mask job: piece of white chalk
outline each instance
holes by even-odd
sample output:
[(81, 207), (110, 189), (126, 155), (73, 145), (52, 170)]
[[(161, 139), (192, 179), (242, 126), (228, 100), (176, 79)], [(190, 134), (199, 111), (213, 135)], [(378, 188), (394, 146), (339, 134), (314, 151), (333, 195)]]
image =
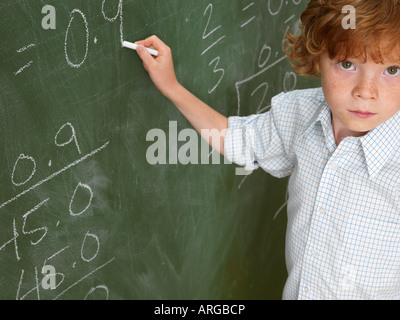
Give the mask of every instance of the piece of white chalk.
[[(128, 48), (133, 50), (137, 50), (137, 48), (138, 45), (134, 44), (136, 43), (133, 43), (127, 41), (123, 41), (123, 47)], [(154, 56), (158, 56), (158, 51), (154, 49), (146, 48), (149, 53)]]

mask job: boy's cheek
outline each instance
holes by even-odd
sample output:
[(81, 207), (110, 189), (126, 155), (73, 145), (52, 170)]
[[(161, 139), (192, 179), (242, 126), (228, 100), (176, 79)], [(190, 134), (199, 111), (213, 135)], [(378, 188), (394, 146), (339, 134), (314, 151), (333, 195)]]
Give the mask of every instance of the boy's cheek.
[(324, 94), (328, 104), (331, 103), (338, 102), (343, 99), (345, 95), (344, 92), (343, 88), (344, 84), (339, 85), (339, 83), (334, 81), (323, 81), (322, 84)]

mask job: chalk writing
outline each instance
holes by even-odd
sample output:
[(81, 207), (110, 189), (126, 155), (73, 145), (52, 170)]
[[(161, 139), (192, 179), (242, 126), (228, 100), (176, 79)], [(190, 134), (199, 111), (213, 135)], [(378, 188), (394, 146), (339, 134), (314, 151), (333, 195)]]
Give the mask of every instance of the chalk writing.
[[(3, 228), (2, 244), (0, 242), (0, 256), (9, 253), (11, 249), (15, 254), (15, 262), (25, 260), (28, 253), (27, 243), (34, 247), (46, 241), (52, 229), (46, 219), (49, 212), (48, 207), (52, 200), (50, 196), (40, 200), (22, 215), (15, 213), (10, 219), (10, 229)], [(68, 244), (52, 254), (45, 256), (42, 265), (33, 265), (33, 284), (31, 276), (27, 277), (27, 270), (21, 267), (19, 282), (15, 283), (16, 293), (16, 299), (36, 298), (41, 299), (43, 287), (41, 285), (45, 279), (39, 279), (44, 275), (37, 271), (42, 269), (51, 259), (53, 266), (61, 256), (65, 262), (65, 255), (74, 248)], [(89, 184), (78, 181), (69, 202), (68, 209), (64, 211), (73, 219), (84, 215), (91, 205), (95, 194)], [(14, 187), (24, 187), (37, 176), (37, 162), (33, 157), (21, 153), (14, 164), (11, 174), (11, 182)], [(51, 180), (97, 154), (108, 146), (109, 142), (105, 144), (42, 179), (10, 199), (5, 201), (0, 205), (0, 209), (5, 207), (16, 201), (21, 197), (36, 189), (41, 185)], [(88, 264), (96, 261), (101, 247), (100, 238), (96, 233), (88, 229), (82, 236), (80, 251), (77, 256), (83, 263)], [(83, 280), (104, 267), (114, 260), (114, 256), (106, 262), (96, 267), (84, 276), (65, 287), (65, 282), (69, 279), (68, 274), (63, 268), (57, 267), (57, 272), (52, 275), (55, 284), (51, 291), (55, 291), (55, 299), (59, 298)], [(59, 147), (66, 147), (71, 144), (78, 154), (82, 155), (75, 128), (71, 123), (67, 122), (58, 129), (54, 137), (54, 146)], [(108, 289), (104, 284), (97, 288), (105, 290), (108, 298)], [(76, 268), (77, 261), (71, 261), (72, 270)], [(85, 297), (92, 294), (95, 289), (91, 288)], [(19, 243), (24, 243), (24, 250), (20, 250)], [(65, 288), (61, 292), (54, 289), (58, 288)], [(56, 227), (61, 224), (57, 220)], [(80, 202), (75, 201), (79, 196)]]
[[(246, 26), (255, 19), (256, 19), (256, 16), (255, 15), (251, 17), (243, 23), (241, 24), (240, 28), (242, 28)], [(252, 2), (250, 3), (243, 8), (242, 11), (243, 12), (247, 11), (249, 9), (254, 6), (254, 4), (256, 3)]]
[[(54, 140), (56, 145), (60, 147), (66, 146), (67, 145), (73, 141), (74, 141), (75, 144), (79, 154), (81, 154), (81, 152), (76, 136), (75, 130), (73, 126), (68, 122), (66, 124), (62, 125), (56, 134)], [(63, 143), (58, 142), (58, 137), (60, 133), (65, 127), (69, 127), (71, 130), (71, 137), (65, 142), (61, 142)]]
[[(101, 11), (103, 15), (104, 19), (110, 22), (113, 22), (119, 18), (120, 22), (120, 41), (122, 46), (123, 40), (124, 42), (123, 29), (123, 0), (118, 0), (118, 7), (115, 16), (111, 17), (108, 16), (105, 11), (106, 11), (105, 5), (107, 1), (108, 0), (103, 0), (102, 3)], [(95, 44), (97, 41), (96, 39)]]
[[(19, 74), (23, 71), (28, 68), (33, 64), (33, 59), (26, 64), (17, 70), (14, 74), (15, 76)], [(33, 48), (37, 45), (33, 43), (31, 43), (15, 51), (18, 53), (22, 53), (29, 49)]]
[(49, 201), (49, 198), (46, 199), (42, 201), (32, 209), (23, 215), (23, 221), (22, 230), (23, 234), (27, 235), (28, 234), (34, 234), (39, 231), (39, 238), (35, 241), (30, 240), (31, 245), (36, 245), (41, 242), (46, 235), (48, 230), (49, 229), (45, 226), (30, 230), (25, 230), (26, 228), (26, 224), (28, 216), (35, 212)]
[[(251, 99), (246, 98), (246, 103), (252, 106), (250, 113), (260, 114), (266, 111), (271, 107), (268, 101), (269, 82), (265, 80), (265, 73), (274, 68), (286, 60), (283, 50), (283, 36), (282, 39), (282, 48), (273, 48), (269, 43), (263, 43), (258, 55), (257, 63), (260, 70), (242, 80), (237, 81), (235, 84), (237, 95), (237, 116), (243, 115), (241, 111), (242, 96), (250, 89), (250, 97), (258, 100), (253, 104)], [(284, 74), (282, 85), (285, 92), (291, 91), (295, 89), (297, 85), (297, 77), (295, 73), (291, 71)], [(288, 1), (284, 2), (283, 0), (274, 1), (268, 0), (267, 6), (267, 10), (271, 16), (278, 16), (285, 4), (288, 5)], [(238, 185), (239, 190), (251, 172), (241, 168), (236, 168), (236, 175), (241, 175), (245, 176)], [(287, 200), (278, 210), (274, 215), (273, 221), (287, 204)], [(286, 25), (294, 19), (295, 15), (293, 14), (284, 20), (284, 25)], [(253, 16), (241, 25), (242, 29), (257, 17)], [(246, 12), (255, 4), (251, 2), (242, 9), (242, 12)], [(293, 4), (299, 5), (302, 0), (292, 0)], [(290, 28), (287, 25), (285, 32)]]
[[(211, 2), (206, 8), (203, 14), (203, 16), (209, 15), (203, 32), (202, 39), (205, 40), (211, 36), (216, 32), (221, 29), (222, 25), (219, 25), (211, 29), (210, 22), (212, 18), (213, 12), (213, 6)], [(210, 89), (208, 91), (209, 94), (213, 93), (217, 88), (224, 77), (225, 73), (224, 69), (219, 67), (220, 60), (220, 56), (218, 56), (209, 61), (209, 66), (213, 65), (213, 73), (220, 75), (214, 86)], [(224, 39), (227, 35), (222, 35), (215, 41), (206, 48), (201, 54), (202, 57), (204, 55), (213, 48)]]
[(52, 179), (71, 168), (77, 165), (87, 159), (91, 157), (108, 146), (109, 142), (106, 142), (105, 144), (96, 149), (82, 157), (73, 162), (57, 171), (42, 180), (41, 180), (32, 186), (25, 190), (21, 192), (12, 198), (0, 204), (0, 209), (4, 207), (10, 203), (13, 202), (22, 196), (38, 187), (44, 183)]
[[(93, 260), (97, 255), (99, 251), (100, 247), (100, 244), (99, 239), (97, 236), (97, 235), (87, 232), (82, 243), (81, 250), (81, 257), (85, 262), (89, 262)], [(91, 256), (86, 257), (85, 258), (86, 254), (84, 254), (84, 248), (88, 237), (95, 240), (96, 244), (96, 252)]]
[[(12, 171), (11, 178), (12, 183), (16, 186), (21, 186), (28, 182), (33, 176), (35, 174), (36, 168), (36, 163), (33, 157), (24, 155), (25, 154), (20, 154), (15, 163)], [(27, 160), (32, 164), (32, 168), (30, 173), (28, 177), (24, 180), (19, 182), (17, 181), (15, 181), (15, 172), (19, 166), (21, 160)]]
[(99, 290), (100, 289), (104, 291), (105, 293), (104, 299), (107, 300), (108, 300), (109, 296), (109, 290), (107, 286), (103, 285), (99, 285), (95, 287), (92, 287), (84, 298), (84, 300), (87, 300), (89, 296), (93, 294), (94, 292)]
[[(82, 11), (78, 9), (75, 9), (71, 11), (69, 23), (68, 26), (66, 30), (64, 48), (65, 57), (68, 64), (69, 65), (74, 68), (80, 68), (87, 58), (89, 45), (89, 29), (88, 22), (85, 15), (84, 15)], [(86, 39), (85, 46), (85, 51), (84, 56), (79, 62), (78, 58), (76, 62), (72, 62), (69, 56), (68, 49), (69, 35), (72, 24), (75, 20), (76, 16), (80, 17), (84, 23)]]
[[(74, 191), (73, 195), (69, 204), (69, 212), (71, 216), (76, 216), (80, 215), (86, 211), (89, 207), (92, 201), (93, 197), (93, 192), (89, 185), (79, 182), (77, 186)], [(86, 190), (89, 194), (89, 200), (88, 200), (86, 205), (81, 211), (75, 212), (76, 211), (72, 209), (74, 200), (78, 189), (81, 190)]]

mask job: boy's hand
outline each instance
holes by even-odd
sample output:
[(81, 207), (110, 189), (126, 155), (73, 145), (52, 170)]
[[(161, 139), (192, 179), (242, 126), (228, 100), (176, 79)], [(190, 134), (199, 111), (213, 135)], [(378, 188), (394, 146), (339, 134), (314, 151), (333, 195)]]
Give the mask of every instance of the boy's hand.
[[(179, 84), (176, 78), (174, 70), (172, 55), (170, 48), (156, 36), (153, 35), (147, 39), (135, 42), (138, 45), (137, 50), (138, 56), (142, 59), (144, 67), (149, 74), (150, 77), (157, 89), (167, 97), (171, 99), (171, 96)], [(159, 51), (158, 57), (154, 57), (143, 47), (153, 48)]]

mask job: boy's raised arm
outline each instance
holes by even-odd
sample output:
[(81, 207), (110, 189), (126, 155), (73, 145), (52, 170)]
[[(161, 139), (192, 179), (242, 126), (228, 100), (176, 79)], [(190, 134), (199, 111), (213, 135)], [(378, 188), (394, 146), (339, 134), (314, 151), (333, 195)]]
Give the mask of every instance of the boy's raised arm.
[[(152, 36), (144, 40), (135, 42), (138, 46), (137, 51), (138, 55), (142, 59), (144, 67), (147, 71), (151, 79), (158, 90), (171, 101), (201, 135), (215, 150), (224, 155), (224, 139), (228, 123), (228, 119), (210, 107), (192, 94), (179, 83), (176, 77), (173, 64), (171, 49), (156, 36)], [(159, 51), (158, 57), (152, 57), (147, 50), (143, 50), (146, 47), (153, 48)], [(214, 136), (218, 131), (219, 139)]]

